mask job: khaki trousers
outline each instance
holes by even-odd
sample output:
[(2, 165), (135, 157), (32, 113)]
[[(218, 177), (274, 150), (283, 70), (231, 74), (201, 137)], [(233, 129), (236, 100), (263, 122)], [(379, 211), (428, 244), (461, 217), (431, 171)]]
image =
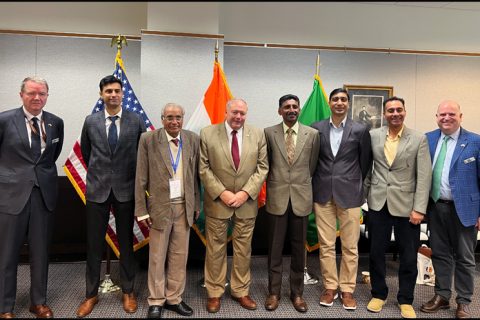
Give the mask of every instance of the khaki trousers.
[[(360, 231), (360, 207), (346, 209), (338, 207), (333, 199), (324, 204), (314, 203), (314, 208), (319, 244), (319, 253), (322, 279), (325, 289), (331, 289), (336, 290), (340, 287), (340, 291), (353, 293), (355, 289), (358, 266), (358, 243)], [(342, 256), (339, 275), (337, 275), (336, 254), (335, 246), (336, 240), (337, 217), (339, 221)]]
[[(227, 234), (229, 223), (229, 219), (218, 219), (206, 216), (206, 239), (207, 243), (206, 247), (205, 276), (205, 284), (207, 291), (208, 297), (221, 297), (225, 290), (227, 267)], [(250, 270), (251, 244), (255, 222), (255, 218), (245, 219), (240, 219), (234, 216), (232, 216), (234, 224), (232, 235), (233, 255), (230, 283), (230, 292), (233, 297), (242, 297), (248, 295), (251, 278)]]
[(190, 230), (185, 213), (185, 203), (179, 204), (171, 204), (171, 216), (163, 229), (150, 228), (148, 280), (149, 295), (147, 299), (149, 306), (154, 305), (158, 305), (162, 306), (166, 303), (171, 304), (179, 304), (182, 300), (181, 296), (185, 290), (186, 272), (186, 267), (188, 255), (189, 238)]

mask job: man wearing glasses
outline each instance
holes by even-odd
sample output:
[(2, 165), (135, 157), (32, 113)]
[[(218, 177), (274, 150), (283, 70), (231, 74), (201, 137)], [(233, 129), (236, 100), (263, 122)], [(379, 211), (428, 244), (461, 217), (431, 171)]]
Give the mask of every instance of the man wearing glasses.
[(0, 113), (0, 307), (0, 318), (12, 318), (16, 295), (17, 265), (21, 248), (27, 236), (29, 248), (31, 276), (30, 299), (30, 312), (41, 318), (53, 318), (53, 313), (46, 303), (48, 274), (48, 246), (50, 241), (53, 222), (53, 214), (57, 199), (57, 170), (55, 162), (60, 154), (63, 145), (64, 131), (63, 120), (49, 112), (42, 111), (47, 102), (49, 86), (45, 80), (37, 77), (29, 77), (24, 79), (21, 85), (20, 97), (23, 103), (22, 107)]

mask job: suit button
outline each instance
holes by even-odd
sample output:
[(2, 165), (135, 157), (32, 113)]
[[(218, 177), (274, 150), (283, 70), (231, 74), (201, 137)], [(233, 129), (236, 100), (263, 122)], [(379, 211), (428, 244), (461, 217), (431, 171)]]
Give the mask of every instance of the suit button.
[(392, 169), (389, 169), (389, 171), (392, 171)]
[(390, 186), (390, 182), (389, 184), (386, 185), (389, 186)]

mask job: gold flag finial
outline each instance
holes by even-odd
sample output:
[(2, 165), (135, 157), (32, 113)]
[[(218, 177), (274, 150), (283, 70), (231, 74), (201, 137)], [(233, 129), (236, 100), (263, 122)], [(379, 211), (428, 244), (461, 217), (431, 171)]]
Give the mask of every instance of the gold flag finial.
[(218, 39), (217, 39), (215, 47), (215, 62), (218, 62), (219, 44), (218, 41)]
[(128, 46), (126, 37), (123, 35), (118, 34), (117, 36), (113, 36), (111, 42), (111, 47), (116, 43), (118, 51), (122, 49), (122, 45)]

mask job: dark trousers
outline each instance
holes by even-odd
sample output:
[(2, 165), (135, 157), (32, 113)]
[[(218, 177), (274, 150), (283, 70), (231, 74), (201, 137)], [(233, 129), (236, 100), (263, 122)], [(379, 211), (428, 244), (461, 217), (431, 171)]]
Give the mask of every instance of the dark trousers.
[(269, 293), (280, 296), (281, 288), (283, 267), (282, 260), (282, 254), (287, 232), (289, 236), (291, 249), (290, 278), (290, 287), (291, 297), (303, 295), (304, 284), (305, 250), (306, 233), (308, 220), (308, 216), (302, 217), (297, 216), (293, 213), (290, 201), (286, 212), (282, 215), (278, 215), (268, 214), (268, 259)]
[(429, 218), (430, 237), (429, 239), (432, 250), (432, 261), (435, 273), (435, 293), (449, 300), (451, 296), (452, 278), (454, 275), (455, 290), (457, 294), (456, 299), (456, 303), (470, 304), (474, 290), (475, 260), (475, 250), (477, 243), (477, 231), (475, 226), (466, 227), (461, 224), (453, 204), (437, 203), (431, 202), (431, 208)]
[(108, 225), (110, 208), (112, 207), (115, 218), (115, 227), (118, 240), (120, 255), (120, 280), (123, 293), (129, 293), (133, 292), (134, 279), (136, 270), (133, 248), (134, 201), (118, 202), (112, 192), (106, 202), (100, 203), (86, 201), (87, 233), (87, 256), (86, 279), (86, 298), (97, 296), (100, 280), (101, 263), (105, 247), (105, 237)]
[(46, 304), (48, 273), (48, 250), (51, 239), (51, 230), (53, 219), (53, 213), (46, 208), (39, 187), (34, 187), (29, 199), (19, 215), (13, 215), (0, 213), (0, 313), (13, 312), (16, 296), (17, 274), (17, 268), (21, 249), (26, 237), (29, 245), (30, 271), (30, 301), (32, 305)]
[(386, 300), (388, 293), (388, 288), (386, 284), (386, 271), (385, 254), (391, 242), (392, 227), (394, 232), (395, 240), (399, 253), (399, 268), (398, 272), (399, 290), (397, 294), (397, 299), (399, 304), (413, 304), (414, 292), (417, 274), (417, 254), (420, 243), (420, 225), (414, 225), (409, 222), (409, 217), (400, 217), (392, 216), (389, 212), (386, 204), (380, 211), (369, 210), (368, 223), (370, 242), (369, 269), (372, 287), (371, 292), (372, 296), (382, 300)]

